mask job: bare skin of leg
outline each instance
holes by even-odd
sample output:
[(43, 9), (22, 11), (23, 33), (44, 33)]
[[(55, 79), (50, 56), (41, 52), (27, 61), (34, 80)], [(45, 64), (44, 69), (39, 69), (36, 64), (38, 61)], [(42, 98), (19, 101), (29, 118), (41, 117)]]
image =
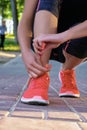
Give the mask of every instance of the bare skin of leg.
[[(57, 29), (58, 21), (56, 17), (57, 16), (55, 16), (51, 13), (47, 11), (41, 11), (37, 12), (37, 13), (35, 17), (34, 30), (34, 37), (36, 37), (40, 35), (41, 34), (57, 33)], [(84, 59), (81, 59), (71, 55), (64, 51), (63, 52), (63, 53), (65, 57), (65, 59), (66, 59), (64, 64), (62, 64), (62, 70), (73, 69), (82, 62), (83, 62)], [(48, 51), (44, 54), (42, 55), (41, 59), (42, 65), (46, 65), (48, 63), (51, 51), (50, 49), (49, 51)]]
[[(57, 29), (58, 21), (56, 17), (56, 16), (53, 15), (53, 14), (48, 11), (44, 11), (42, 10), (43, 11), (39, 11), (36, 13), (34, 27), (34, 38), (40, 35), (41, 34), (53, 34), (57, 33)], [(41, 62), (44, 67), (47, 63), (48, 64), (51, 51), (50, 49), (49, 51), (45, 52), (46, 53), (42, 55), (41, 58)]]
[(63, 52), (63, 53), (65, 57), (65, 59), (66, 59), (64, 64), (62, 66), (62, 70), (73, 69), (82, 62), (83, 62), (84, 59), (81, 59), (71, 55), (64, 51)]

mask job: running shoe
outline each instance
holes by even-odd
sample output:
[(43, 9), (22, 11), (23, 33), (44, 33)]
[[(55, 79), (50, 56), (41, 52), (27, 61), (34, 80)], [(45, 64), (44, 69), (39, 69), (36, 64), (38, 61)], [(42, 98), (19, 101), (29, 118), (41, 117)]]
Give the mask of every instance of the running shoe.
[(50, 80), (50, 78), (48, 74), (48, 73), (45, 74), (37, 78), (30, 78), (29, 83), (28, 81), (28, 86), (23, 95), (21, 99), (21, 102), (33, 105), (48, 105), (49, 103), (48, 96), (48, 92)]
[(80, 97), (80, 93), (78, 89), (76, 84), (76, 80), (74, 79), (76, 79), (74, 70), (66, 70), (64, 71), (60, 71), (59, 74), (59, 78), (62, 84), (62, 86), (59, 92), (59, 96), (62, 97)]

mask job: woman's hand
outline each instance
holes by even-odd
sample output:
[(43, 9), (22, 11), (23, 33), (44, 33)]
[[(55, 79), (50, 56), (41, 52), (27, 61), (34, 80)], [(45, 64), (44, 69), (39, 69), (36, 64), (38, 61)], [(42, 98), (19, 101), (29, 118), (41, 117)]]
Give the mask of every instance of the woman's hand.
[(28, 50), (30, 51), (23, 54), (22, 55), (26, 68), (29, 75), (34, 78), (38, 77), (46, 72), (50, 71), (51, 68), (50, 67), (42, 66), (41, 62), (40, 61), (40, 56), (36, 54), (31, 50)]
[(61, 33), (57, 34), (51, 34), (43, 35), (45, 34), (38, 36), (40, 37), (36, 37), (33, 41), (33, 44), (35, 52), (41, 55), (41, 54), (47, 50), (51, 49), (56, 48), (66, 41), (65, 38), (65, 33)]

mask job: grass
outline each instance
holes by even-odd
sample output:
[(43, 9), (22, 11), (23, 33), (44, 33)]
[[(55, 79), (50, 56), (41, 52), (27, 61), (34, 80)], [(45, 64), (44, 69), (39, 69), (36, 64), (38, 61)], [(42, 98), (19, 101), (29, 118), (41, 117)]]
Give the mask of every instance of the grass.
[(10, 39), (8, 38), (13, 39), (14, 39), (14, 34), (6, 34), (6, 38)]
[(14, 39), (14, 35), (6, 35), (6, 37), (4, 45), (4, 51), (20, 51), (20, 47), (18, 43), (16, 43)]

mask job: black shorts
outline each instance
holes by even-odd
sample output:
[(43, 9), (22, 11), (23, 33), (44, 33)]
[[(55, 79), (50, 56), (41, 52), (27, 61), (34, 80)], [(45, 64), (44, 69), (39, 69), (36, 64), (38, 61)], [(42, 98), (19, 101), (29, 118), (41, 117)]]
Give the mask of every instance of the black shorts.
[(57, 17), (58, 17), (58, 15), (59, 11), (58, 13), (59, 0), (39, 0), (37, 8), (37, 11), (41, 10), (45, 10), (49, 11)]
[[(50, 11), (53, 14), (57, 17), (58, 17), (58, 32), (62, 32), (70, 28), (70, 27), (82, 22), (85, 20), (87, 20), (87, 0), (82, 0), (84, 1), (80, 0), (39, 0), (39, 5), (38, 3), (37, 11), (44, 10)], [(63, 49), (68, 53), (76, 57), (81, 58), (86, 58), (87, 56), (87, 37), (82, 37), (84, 38), (80, 38), (72, 40), (69, 42), (67, 42), (61, 45), (57, 48), (52, 50), (51, 56), (50, 59), (56, 60), (62, 62), (62, 63), (65, 62), (65, 58), (63, 54)]]

